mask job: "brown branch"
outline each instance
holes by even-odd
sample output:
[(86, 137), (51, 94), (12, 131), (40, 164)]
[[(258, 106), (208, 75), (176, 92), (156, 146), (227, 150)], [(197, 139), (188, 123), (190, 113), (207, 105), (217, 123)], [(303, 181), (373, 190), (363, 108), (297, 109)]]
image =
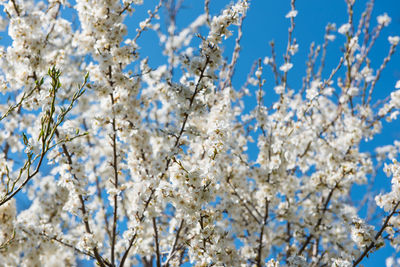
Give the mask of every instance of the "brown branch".
[[(88, 234), (92, 233), (88, 219), (85, 203), (82, 195), (80, 194), (78, 195), (81, 205), (82, 217), (83, 223), (84, 221), (85, 230)], [(102, 257), (98, 251), (98, 249), (96, 246), (93, 248), (94, 254), (98, 264), (102, 267), (109, 266), (113, 266), (109, 263), (104, 259)], [(64, 154), (67, 158), (68, 163), (71, 167), (72, 165), (72, 157), (68, 150), (66, 145), (62, 143), (62, 149)], [(72, 174), (75, 180), (79, 180), (78, 179), (75, 174)], [(58, 131), (56, 129), (56, 135), (58, 138), (59, 134)]]
[(321, 57), (320, 64), (317, 74), (317, 78), (320, 78), (322, 74), (322, 72), (325, 66), (326, 57), (328, 42), (329, 44), (328, 35), (329, 35), (331, 30), (331, 26), (329, 24), (326, 30), (324, 38), (324, 42), (322, 46), (322, 53)]
[[(96, 260), (96, 257), (92, 253), (84, 251), (79, 249), (73, 245), (66, 242), (56, 237), (51, 237), (46, 234), (42, 232), (43, 233), (39, 233), (39, 235), (45, 237), (46, 239), (55, 241), (60, 244), (67, 247), (72, 249), (76, 252), (80, 254), (88, 256), (95, 260)], [(31, 234), (24, 230), (22, 230), (28, 234)]]
[(265, 208), (265, 214), (263, 219), (263, 223), (261, 227), (261, 231), (260, 233), (258, 250), (257, 257), (256, 256), (257, 263), (257, 267), (259, 267), (263, 266), (262, 263), (262, 256), (263, 238), (264, 230), (267, 223), (269, 212), (269, 203), (268, 199), (266, 199)]
[[(294, 17), (290, 17), (290, 26), (288, 30), (288, 39), (286, 51), (284, 58), (285, 63), (289, 63), (291, 58), (290, 53), (291, 52), (289, 52), (292, 45), (293, 39), (293, 34), (295, 26)], [(287, 77), (288, 73), (286, 70), (282, 78), (282, 82), (285, 89), (284, 89), (286, 92), (287, 84)], [(295, 0), (291, 0), (291, 10), (294, 11), (295, 9)]]
[[(125, 251), (121, 259), (119, 267), (123, 267), (128, 256), (130, 250), (133, 245), (134, 241), (136, 240), (137, 234), (136, 232), (129, 241), (129, 243), (128, 247)], [(153, 195), (155, 191), (156, 190), (152, 189), (150, 195), (145, 204), (144, 210), (143, 210), (142, 214), (139, 219), (139, 222), (142, 222), (145, 216), (144, 215), (144, 214), (148, 207)]]
[[(322, 213), (314, 227), (314, 231), (318, 229), (318, 228), (321, 224), (323, 220), (325, 212), (327, 211), (329, 203), (333, 195), (334, 190), (337, 188), (339, 181), (330, 191), (326, 200), (323, 207)], [(314, 237), (313, 233), (310, 233), (306, 240), (301, 247), (297, 254), (300, 255), (305, 249), (310, 242), (313, 237)]]
[(179, 236), (184, 224), (184, 220), (182, 219), (178, 229), (177, 230), (174, 241), (173, 245), (169, 253), (166, 262), (162, 265), (165, 267), (169, 267), (169, 262), (173, 257), (176, 251), (177, 251), (176, 247), (179, 239)]
[(189, 112), (191, 109), (194, 102), (194, 100), (197, 94), (199, 93), (200, 89), (200, 83), (204, 76), (205, 71), (209, 62), (209, 58), (210, 57), (206, 56), (206, 61), (202, 69), (197, 83), (196, 84), (194, 92), (190, 99), (188, 110), (189, 111), (185, 113), (185, 115), (179, 134), (176, 139), (176, 141), (174, 147), (177, 147), (179, 144), (180, 138), (182, 137), (187, 121), (189, 117)]
[(109, 239), (113, 238), (112, 237), (109, 225), (109, 222), (107, 217), (106, 210), (105, 206), (103, 202), (103, 198), (101, 193), (100, 182), (98, 176), (96, 179), (96, 184), (97, 196), (99, 201), (102, 202), (102, 205), (101, 205), (104, 212), (104, 219), (106, 231)]
[[(118, 158), (117, 151), (117, 134), (115, 113), (112, 120), (112, 123), (113, 133), (111, 137), (112, 140), (113, 158), (112, 166), (114, 171), (114, 185), (115, 189), (118, 189), (118, 177), (119, 179), (118, 172), (118, 165), (117, 160), (118, 162), (117, 156)], [(117, 231), (118, 208), (118, 196), (119, 195), (115, 194), (113, 200), (114, 200), (113, 217), (112, 231), (111, 246), (111, 261), (113, 266), (115, 266), (115, 247)], [(111, 99), (111, 103), (113, 107), (115, 102), (114, 98), (113, 93), (110, 94)], [(111, 69), (110, 71), (110, 77), (111, 75)]]
[(391, 46), (387, 56), (385, 57), (383, 62), (377, 72), (376, 75), (375, 79), (373, 80), (369, 91), (368, 98), (366, 103), (368, 104), (370, 103), (372, 98), (372, 94), (376, 84), (379, 79), (382, 72), (385, 68), (387, 64), (390, 60), (395, 51), (397, 45), (395, 44), (391, 45)]
[[(160, 0), (158, 4), (155, 8), (154, 11), (150, 11), (149, 13), (149, 17), (146, 20), (147, 23), (150, 23), (153, 18), (155, 17), (162, 5), (162, 1), (164, 0)], [(133, 40), (135, 44), (137, 40), (146, 29), (146, 27), (143, 28), (141, 28), (137, 29), (137, 33)]]
[(280, 74), (277, 69), (276, 60), (275, 44), (274, 41), (270, 41), (271, 53), (271, 59), (269, 63), (269, 64), (271, 67), (274, 74), (275, 82), (276, 85), (279, 85)]
[(249, 203), (257, 214), (257, 215), (261, 217), (261, 215), (254, 205), (252, 205), (252, 203), (242, 198), (237, 192), (235, 187), (229, 182), (230, 177), (228, 177), (227, 180), (228, 185), (232, 187), (233, 193), (239, 200), (245, 208), (258, 224), (261, 224), (260, 219), (259, 219), (255, 216), (251, 210), (246, 204), (247, 203)]
[(400, 204), (400, 200), (395, 206), (392, 211), (386, 218), (381, 228), (374, 238), (375, 240), (371, 242), (371, 243), (357, 259), (353, 262), (353, 267), (357, 266), (363, 259), (363, 258), (367, 256), (369, 251), (375, 247), (376, 247), (378, 238), (383, 234), (383, 232), (388, 225), (390, 219), (396, 212), (396, 211)]
[(157, 267), (161, 267), (161, 256), (159, 246), (159, 240), (157, 226), (156, 222), (156, 218), (154, 217), (153, 216), (152, 220), (154, 232), (154, 236), (156, 248), (156, 261)]
[(240, 42), (242, 38), (243, 34), (242, 28), (243, 22), (246, 17), (246, 13), (244, 13), (240, 18), (238, 26), (238, 35), (235, 41), (235, 45), (231, 61), (228, 67), (228, 74), (226, 79), (221, 89), (224, 89), (227, 85), (232, 86), (232, 78), (234, 74), (235, 70), (235, 66), (236, 66), (239, 55), (241, 49)]
[[(190, 99), (189, 108), (188, 108), (190, 112), (190, 110), (194, 102), (195, 97), (198, 93), (200, 90), (199, 86), (201, 81), (204, 77), (204, 74), (207, 67), (209, 60), (208, 56), (207, 58), (206, 56), (206, 61), (204, 66), (201, 71), (198, 81), (195, 87), (194, 93)], [(130, 250), (137, 236), (137, 234), (136, 234), (130, 239), (128, 247), (124, 253), (119, 266), (122, 267), (124, 266), (126, 260)], [(182, 136), (189, 116), (189, 112), (187, 112), (186, 112), (179, 134), (176, 138), (176, 141), (174, 145), (174, 148), (178, 146), (179, 144), (180, 139)], [(155, 191), (153, 188), (149, 197), (145, 204), (145, 207), (143, 212), (140, 218), (139, 219), (140, 223), (144, 218), (144, 213), (146, 210), (150, 202)], [(161, 176), (161, 177), (165, 177), (166, 172), (169, 168), (171, 162), (171, 158), (167, 158), (166, 166), (164, 172)]]
[[(209, 58), (210, 57), (206, 56), (206, 61), (203, 68), (202, 69), (198, 80), (196, 84), (194, 92), (190, 100), (188, 111), (190, 111), (194, 102), (195, 97), (199, 93), (201, 80), (205, 77), (205, 71), (209, 62)], [(179, 146), (179, 141), (183, 134), (189, 116), (189, 112), (186, 112), (185, 115), (179, 134), (176, 138), (176, 141), (174, 145), (174, 148)], [(121, 267), (124, 266), (126, 259), (133, 244), (137, 236), (137, 234), (136, 234), (130, 239), (128, 247), (124, 253), (119, 266)], [(153, 194), (156, 191), (152, 188), (150, 196), (146, 202), (144, 210), (140, 218), (140, 223), (144, 218), (144, 213), (148, 206), (152, 198)], [(166, 172), (169, 168), (171, 162), (171, 158), (167, 158), (166, 166), (164, 172), (161, 176), (161, 177), (165, 177)], [(162, 1), (159, 2), (162, 3)]]
[(11, 1), (16, 12), (18, 16), (20, 16), (20, 12), (16, 3), (15, 0), (11, 0)]

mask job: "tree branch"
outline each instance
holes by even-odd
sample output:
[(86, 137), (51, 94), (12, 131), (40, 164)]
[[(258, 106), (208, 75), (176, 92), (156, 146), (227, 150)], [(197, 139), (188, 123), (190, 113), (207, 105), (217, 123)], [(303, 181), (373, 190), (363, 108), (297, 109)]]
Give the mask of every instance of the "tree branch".
[(376, 242), (378, 239), (383, 233), (385, 229), (388, 225), (390, 219), (396, 212), (396, 211), (400, 204), (400, 200), (395, 206), (392, 211), (386, 218), (381, 228), (375, 236), (374, 239), (369, 246), (367, 246), (363, 253), (353, 262), (353, 267), (357, 266), (363, 259), (366, 255), (367, 256), (369, 251), (373, 249), (376, 245)]
[(156, 248), (156, 261), (157, 267), (161, 267), (161, 256), (159, 246), (159, 240), (157, 228), (156, 219), (157, 218), (153, 217), (152, 220), (154, 232), (154, 236)]

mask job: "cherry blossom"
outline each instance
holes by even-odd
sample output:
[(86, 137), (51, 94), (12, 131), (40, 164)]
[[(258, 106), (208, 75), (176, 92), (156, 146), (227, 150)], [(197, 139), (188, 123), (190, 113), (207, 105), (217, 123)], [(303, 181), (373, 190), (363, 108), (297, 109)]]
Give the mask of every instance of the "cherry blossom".
[[(0, 30), (8, 29), (9, 46), (0, 48), (0, 91), (4, 100), (0, 105), (0, 175), (0, 262), (5, 266), (77, 266), (82, 259), (101, 266), (263, 266), (359, 266), (378, 249), (386, 245), (398, 254), (400, 250), (400, 187), (399, 140), (377, 146), (373, 141), (385, 125), (397, 119), (400, 111), (400, 81), (393, 82), (385, 98), (378, 96), (379, 80), (399, 45), (399, 36), (387, 36), (387, 55), (379, 61), (373, 56), (375, 42), (392, 20), (386, 13), (373, 19), (372, 1), (358, 18), (354, 9), (355, 1), (346, 0), (348, 17), (336, 32), (336, 24), (327, 24), (321, 45), (313, 42), (308, 50), (296, 38), (296, 0), (288, 1), (289, 12), (282, 19), (288, 18), (287, 44), (270, 43), (270, 52), (261, 51), (248, 73), (235, 72), (240, 57), (247, 16), (251, 15), (251, 1), (237, 0), (219, 10), (214, 10), (212, 1), (204, 0), (200, 14), (189, 18), (186, 25), (177, 24), (177, 14), (186, 8), (182, 1), (160, 0), (134, 26), (127, 22), (128, 16), (137, 16), (143, 0), (88, 0), (62, 1), (0, 0), (5, 15), (0, 20)], [(147, 32), (158, 38), (154, 46), (164, 58), (160, 64), (154, 64), (140, 45)], [(390, 181), (390, 190), (376, 192), (372, 185), (382, 166)], [(341, 49), (334, 66), (327, 67), (327, 55), (338, 53), (333, 44)], [(354, 199), (351, 193), (361, 187), (366, 189), (364, 200)], [(399, 266), (400, 260), (394, 255), (386, 259), (386, 266)], [(297, 56), (308, 51), (306, 66), (298, 64)], [(299, 81), (293, 82), (291, 75), (300, 70), (306, 74)], [(375, 150), (367, 151), (362, 147), (369, 141)], [(240, 74), (245, 83), (233, 82)]]

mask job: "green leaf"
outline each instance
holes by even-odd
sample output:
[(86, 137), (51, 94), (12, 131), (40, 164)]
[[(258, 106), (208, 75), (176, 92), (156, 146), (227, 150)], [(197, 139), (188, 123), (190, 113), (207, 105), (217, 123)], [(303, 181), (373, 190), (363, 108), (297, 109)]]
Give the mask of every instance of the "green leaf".
[(23, 133), (22, 133), (24, 145), (25, 143), (26, 147), (29, 143), (27, 138), (25, 134)]

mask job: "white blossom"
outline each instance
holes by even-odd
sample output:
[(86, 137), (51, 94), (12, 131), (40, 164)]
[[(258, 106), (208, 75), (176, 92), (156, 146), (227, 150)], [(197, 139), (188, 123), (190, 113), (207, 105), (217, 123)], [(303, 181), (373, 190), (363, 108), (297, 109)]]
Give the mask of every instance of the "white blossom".
[(400, 80), (398, 80), (395, 85), (395, 87), (396, 89), (400, 89)]
[(379, 15), (377, 18), (378, 25), (379, 24), (383, 26), (388, 26), (390, 24), (391, 20), (391, 19), (387, 14), (387, 13), (382, 14), (384, 15)]
[(400, 40), (400, 37), (398, 36), (390, 36), (389, 35), (388, 40), (391, 45), (395, 45), (399, 44)]
[(281, 94), (284, 93), (285, 88), (283, 87), (285, 86), (279, 85), (275, 87), (274, 88), (274, 89), (277, 94)]
[(332, 264), (331, 267), (348, 267), (352, 266), (352, 265), (351, 261), (342, 259), (334, 259)]
[(356, 96), (359, 92), (359, 88), (355, 87), (350, 87), (347, 92), (350, 96)]
[(298, 12), (297, 10), (292, 10), (288, 12), (285, 17), (288, 18), (293, 18), (297, 16)]
[[(270, 43), (272, 50), (265, 58), (258, 58), (246, 74), (241, 67), (248, 35), (245, 17), (254, 15), (250, 1), (236, 0), (217, 11), (211, 1), (199, 1), (201, 9), (191, 11), (179, 1), (161, 1), (156, 5), (139, 0), (112, 1), (108, 0), (20, 1), (0, 1), (6, 16), (0, 19), (0, 31), (7, 29), (0, 51), (0, 145), (0, 257), (2, 266), (75, 266), (84, 258), (90, 265), (109, 266), (181, 266), (324, 266), (343, 267), (359, 265), (384, 244), (400, 251), (400, 187), (400, 140), (375, 140), (380, 131), (400, 115), (400, 81), (387, 93), (378, 80), (400, 41), (398, 36), (389, 36), (390, 54), (382, 56), (372, 45), (390, 22), (390, 18), (385, 14), (378, 17), (378, 31), (369, 31), (367, 22), (357, 26), (357, 14), (364, 14), (349, 0), (349, 8), (354, 8), (354, 18), (339, 28), (338, 32), (347, 36), (341, 44), (330, 47), (337, 26), (328, 23), (321, 46), (313, 43), (309, 51), (299, 50), (297, 28), (303, 25), (289, 25), (289, 43)], [(381, 177), (380, 165), (391, 180), (386, 192), (372, 182)], [(304, 58), (308, 59), (298, 73), (289, 73), (294, 63)], [(286, 18), (293, 20), (298, 14), (293, 2)], [(386, 266), (399, 266), (399, 261), (394, 255), (386, 260)], [(251, 24), (256, 35), (264, 34), (259, 26)], [(381, 211), (370, 208), (374, 199)], [(148, 13), (135, 14), (150, 6)], [(354, 198), (355, 188), (363, 193)], [(149, 50), (159, 55), (154, 58)]]
[(344, 24), (341, 26), (340, 27), (338, 30), (339, 33), (342, 34), (347, 34), (351, 28), (351, 25), (347, 23), (345, 24)]
[(289, 63), (286, 63), (281, 66), (280, 67), (279, 69), (284, 72), (288, 72), (293, 66), (293, 64), (288, 62)]

